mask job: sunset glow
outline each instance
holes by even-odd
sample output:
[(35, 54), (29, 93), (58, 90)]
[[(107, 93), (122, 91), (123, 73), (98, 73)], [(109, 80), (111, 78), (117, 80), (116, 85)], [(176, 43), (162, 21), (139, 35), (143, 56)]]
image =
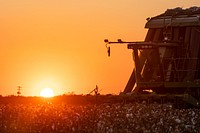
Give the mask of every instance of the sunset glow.
[(42, 97), (47, 98), (54, 97), (54, 91), (50, 88), (45, 88), (41, 90), (40, 95)]
[(102, 89), (101, 94), (106, 94), (110, 93), (117, 94), (124, 89), (133, 70), (134, 66), (132, 55), (132, 50), (128, 50), (126, 45), (111, 46), (111, 56), (107, 57), (107, 50), (105, 46), (104, 39), (108, 39), (115, 42), (119, 38), (125, 41), (143, 41), (147, 31), (144, 27), (146, 22), (146, 18), (155, 16), (171, 8), (180, 7), (186, 8), (191, 6), (200, 5), (200, 0), (176, 0), (170, 1), (153, 0), (149, 1), (123, 0), (118, 1), (114, 0), (105, 1), (99, 0), (74, 0), (0, 0), (0, 51), (0, 95), (9, 95), (16, 94), (17, 86), (22, 86), (21, 96), (38, 96), (41, 88), (48, 86), (55, 89), (55, 95), (61, 95), (65, 93), (72, 92), (79, 94), (87, 94), (94, 88), (96, 84)]

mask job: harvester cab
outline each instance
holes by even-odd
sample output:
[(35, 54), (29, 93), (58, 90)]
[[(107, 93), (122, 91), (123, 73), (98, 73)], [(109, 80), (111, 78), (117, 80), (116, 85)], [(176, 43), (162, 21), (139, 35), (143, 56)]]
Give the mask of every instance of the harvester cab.
[(135, 66), (123, 93), (127, 93), (142, 94), (146, 90), (150, 90), (157, 94), (164, 95), (164, 94), (171, 95), (183, 95), (188, 98), (190, 103), (196, 106), (199, 104), (200, 98), (200, 7), (192, 7), (187, 9), (177, 8), (173, 9), (169, 9), (165, 12), (155, 17), (149, 18), (145, 26), (148, 30), (145, 40), (142, 42), (126, 42), (119, 39), (115, 42), (104, 40), (106, 44), (108, 51), (108, 55), (110, 55), (110, 46), (107, 45), (114, 44), (127, 44), (128, 49), (132, 49)]

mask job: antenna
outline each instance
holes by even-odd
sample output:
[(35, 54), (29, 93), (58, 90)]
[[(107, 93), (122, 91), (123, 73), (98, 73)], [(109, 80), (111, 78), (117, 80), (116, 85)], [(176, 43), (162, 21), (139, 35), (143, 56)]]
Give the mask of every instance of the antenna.
[(23, 87), (19, 86), (18, 85), (17, 94), (19, 97), (21, 94), (21, 88)]

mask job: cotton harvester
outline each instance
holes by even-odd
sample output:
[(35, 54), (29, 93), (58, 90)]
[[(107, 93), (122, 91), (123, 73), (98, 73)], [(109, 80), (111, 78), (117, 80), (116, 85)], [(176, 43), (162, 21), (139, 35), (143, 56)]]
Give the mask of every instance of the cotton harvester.
[[(110, 41), (106, 39), (104, 40), (107, 45), (114, 44), (127, 44), (128, 49), (132, 49), (135, 66), (128, 82), (123, 92), (124, 93), (143, 94), (145, 90), (150, 90), (156, 94), (161, 95), (171, 95), (182, 96), (186, 99), (188, 103), (198, 106), (200, 99), (200, 7), (192, 7), (187, 9), (177, 8), (173, 9), (169, 9), (164, 13), (152, 18), (148, 18), (146, 23), (145, 28), (149, 28), (144, 42), (125, 42), (120, 39), (115, 42)], [(108, 48), (108, 53), (110, 56), (110, 47), (106, 47)]]

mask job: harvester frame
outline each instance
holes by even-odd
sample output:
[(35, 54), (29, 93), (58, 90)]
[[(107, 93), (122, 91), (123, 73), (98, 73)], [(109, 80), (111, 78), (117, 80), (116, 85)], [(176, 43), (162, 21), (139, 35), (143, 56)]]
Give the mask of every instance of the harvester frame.
[[(115, 42), (109, 41), (107, 39), (103, 40), (108, 44), (127, 44), (128, 49), (132, 49), (135, 66), (127, 84), (123, 92), (124, 93), (142, 94), (145, 90), (150, 90), (154, 92), (159, 95), (174, 95), (180, 97), (187, 97), (186, 101), (192, 105), (199, 106), (200, 98), (200, 8), (194, 7), (196, 8), (185, 9), (177, 8), (168, 10), (164, 13), (158, 16), (148, 19), (145, 28), (149, 28), (144, 42), (126, 42), (119, 39)], [(108, 53), (110, 56), (110, 47), (108, 47)]]

